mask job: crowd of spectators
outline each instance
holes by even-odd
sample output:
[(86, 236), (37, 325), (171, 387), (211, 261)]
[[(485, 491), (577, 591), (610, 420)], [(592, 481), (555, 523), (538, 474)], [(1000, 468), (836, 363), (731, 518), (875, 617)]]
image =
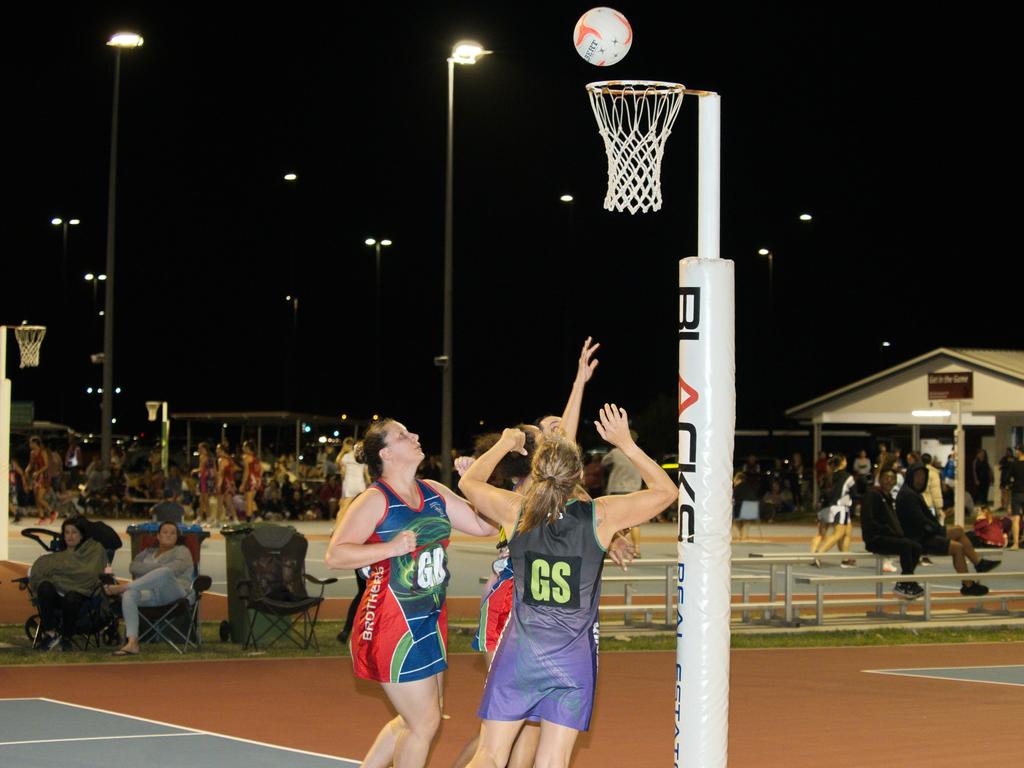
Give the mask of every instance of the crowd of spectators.
[[(54, 445), (34, 437), (19, 451), (13, 451), (10, 468), (11, 509), (15, 520), (34, 515), (40, 525), (84, 513), (104, 517), (154, 517), (154, 512), (163, 502), (180, 507), (183, 519), (211, 526), (247, 519), (286, 520), (333, 519), (367, 484), (366, 468), (354, 461), (354, 440), (348, 437), (339, 445), (321, 445), (312, 464), (288, 454), (248, 457), (224, 443), (210, 461), (208, 482), (203, 476), (202, 456), (186, 469), (171, 461), (165, 474), (158, 449), (127, 466), (124, 450), (115, 447), (107, 468), (96, 455), (87, 461), (75, 436)], [(820, 453), (812, 467), (805, 465), (799, 452), (787, 460), (769, 460), (765, 467), (755, 454), (748, 457), (733, 487), (743, 491), (734, 497), (735, 510), (744, 501), (758, 500), (761, 520), (769, 523), (809, 506), (812, 482), (817, 484), (820, 499), (829, 497), (833, 474), (828, 455)], [(1019, 453), (1008, 447), (994, 468), (982, 448), (966, 466), (967, 511), (978, 514), (979, 537), (997, 538), (996, 527), (1003, 531), (1009, 547), (1020, 547), (1020, 522), (1024, 513), (1024, 465)], [(863, 449), (847, 466), (856, 482), (854, 517), (859, 517), (861, 498), (878, 483), (881, 472), (891, 467), (897, 476), (896, 493), (903, 484), (909, 459), (927, 458), (928, 485), (923, 497), (941, 522), (953, 508), (956, 477), (960, 464), (952, 452), (944, 464), (926, 454), (904, 457), (899, 449), (891, 450), (883, 443), (873, 461)], [(613, 452), (593, 451), (585, 460), (584, 485), (592, 496), (614, 492), (616, 466)], [(441, 465), (438, 455), (426, 456), (418, 474), (425, 479), (440, 479)], [(243, 473), (256, 462), (260, 479), (258, 485), (246, 484)]]
[[(10, 510), (16, 522), (34, 517), (40, 525), (83, 514), (100, 517), (176, 519), (212, 526), (249, 519), (282, 520), (333, 519), (347, 497), (354, 497), (366, 487), (366, 467), (355, 462), (351, 437), (338, 446), (322, 446), (313, 465), (296, 460), (292, 454), (254, 456), (251, 447), (236, 455), (227, 443), (217, 446), (216, 459), (205, 442), (198, 447), (187, 469), (171, 461), (165, 474), (159, 449), (133, 457), (130, 467), (123, 449), (114, 448), (108, 467), (95, 455), (86, 464), (80, 443), (71, 437), (66, 448), (32, 437), (26, 461), (24, 446), (12, 452), (10, 468)], [(249, 466), (256, 482), (242, 477)], [(424, 472), (432, 469), (424, 462)]]

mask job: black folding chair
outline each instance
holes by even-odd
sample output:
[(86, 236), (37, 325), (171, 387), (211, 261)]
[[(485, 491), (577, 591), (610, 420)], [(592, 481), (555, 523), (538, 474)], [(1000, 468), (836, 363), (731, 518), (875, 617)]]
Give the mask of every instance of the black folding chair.
[[(266, 525), (258, 527), (242, 540), (241, 546), (249, 578), (236, 583), (239, 596), (245, 603), (249, 620), (249, 629), (243, 648), (258, 648), (266, 636), (276, 633), (264, 647), (269, 647), (282, 638), (286, 638), (302, 649), (308, 649), (311, 643), (320, 651), (315, 629), (320, 606), (323, 601), (325, 585), (337, 583), (337, 578), (322, 580), (305, 573), (305, 559), (308, 547), (308, 541), (292, 527)], [(305, 581), (321, 586), (319, 595), (312, 596), (307, 593)], [(262, 616), (266, 620), (261, 630), (257, 631), (257, 616)]]
[[(139, 642), (165, 642), (180, 654), (194, 648), (198, 649), (201, 645), (200, 606), (202, 594), (213, 586), (211, 577), (199, 574), (199, 562), (202, 542), (209, 534), (198, 535), (192, 534), (181, 537), (181, 543), (188, 548), (193, 561), (193, 577), (188, 595), (174, 602), (158, 606), (139, 606)], [(155, 544), (158, 526), (154, 526), (154, 530), (138, 532), (138, 546), (141, 551)], [(116, 605), (120, 613), (120, 601)]]
[[(112, 613), (109, 602), (102, 591), (101, 586), (97, 587), (82, 601), (75, 625), (75, 634), (69, 639), (77, 650), (87, 650), (91, 647), (101, 648), (102, 644), (114, 645), (119, 642), (117, 619)], [(35, 541), (48, 553), (63, 551), (66, 547), (60, 531), (34, 527), (22, 529), (21, 536)], [(29, 617), (24, 624), (24, 631), (33, 648), (39, 648), (42, 640), (41, 618), (38, 613)], [(21, 591), (26, 591), (33, 607), (37, 607), (37, 599), (27, 576), (12, 580)], [(108, 562), (112, 561), (115, 550), (107, 548)], [(57, 615), (59, 621), (61, 612), (58, 608)]]
[(192, 580), (189, 595), (169, 604), (147, 607), (139, 607), (139, 642), (165, 642), (181, 654), (193, 648), (198, 649), (201, 644), (201, 629), (199, 625), (199, 610), (202, 593), (210, 589), (213, 583), (210, 576), (200, 575)]

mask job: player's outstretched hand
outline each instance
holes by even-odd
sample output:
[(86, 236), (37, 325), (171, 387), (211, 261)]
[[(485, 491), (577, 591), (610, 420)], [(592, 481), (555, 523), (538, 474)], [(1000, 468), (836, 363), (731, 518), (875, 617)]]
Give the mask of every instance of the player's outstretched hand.
[(416, 547), (416, 536), (413, 532), (405, 530), (398, 533), (390, 542), (392, 545), (391, 557), (398, 557), (412, 552)]
[(585, 383), (589, 381), (599, 363), (600, 362), (592, 357), (600, 347), (599, 343), (591, 343), (593, 338), (588, 336), (584, 343), (578, 363), (577, 379)]
[(615, 535), (608, 549), (608, 555), (612, 561), (619, 565), (624, 571), (628, 569), (629, 564), (635, 559), (635, 551), (630, 540), (624, 536)]
[(454, 466), (460, 477), (463, 476), (475, 460), (473, 457), (465, 456), (459, 456), (454, 461)]
[(625, 410), (615, 405), (606, 403), (599, 412), (598, 420), (595, 425), (601, 437), (614, 446), (622, 450), (633, 443), (628, 424), (628, 416)]
[(518, 429), (514, 428), (507, 428), (503, 430), (501, 438), (504, 441), (511, 441), (511, 446), (508, 453), (518, 453), (522, 455), (527, 455), (527, 451), (525, 448), (525, 433)]

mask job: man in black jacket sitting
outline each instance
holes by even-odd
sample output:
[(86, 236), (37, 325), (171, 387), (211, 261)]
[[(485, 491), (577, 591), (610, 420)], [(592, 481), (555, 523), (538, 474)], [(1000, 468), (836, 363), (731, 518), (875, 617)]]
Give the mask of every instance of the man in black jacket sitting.
[[(923, 550), (921, 544), (916, 541), (906, 537), (897, 516), (892, 490), (897, 481), (895, 472), (892, 468), (881, 471), (877, 485), (871, 488), (862, 499), (861, 516), (862, 534), (866, 549), (873, 553), (887, 555), (899, 555), (901, 563), (901, 572), (904, 576), (913, 575)], [(895, 584), (893, 591), (896, 596), (910, 600), (921, 597), (925, 591), (916, 581), (900, 581)]]
[[(984, 573), (998, 566), (1001, 562), (979, 558), (961, 526), (946, 527), (940, 524), (930, 512), (921, 495), (927, 486), (927, 468), (918, 462), (911, 466), (907, 474), (907, 480), (897, 497), (895, 505), (897, 518), (906, 536), (920, 544), (925, 554), (938, 555), (950, 555), (953, 559), (954, 568), (959, 573), (967, 573), (966, 559), (970, 559), (978, 573)], [(961, 590), (962, 595), (982, 596), (988, 593), (988, 587), (970, 580), (963, 580)]]

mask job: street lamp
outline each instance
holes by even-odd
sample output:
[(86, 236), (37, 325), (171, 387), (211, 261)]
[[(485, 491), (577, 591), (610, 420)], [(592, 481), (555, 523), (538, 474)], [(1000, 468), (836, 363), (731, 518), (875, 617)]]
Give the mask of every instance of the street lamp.
[(453, 430), (452, 353), (453, 253), (453, 145), (454, 77), (455, 65), (474, 65), (479, 56), (491, 53), (475, 42), (461, 41), (453, 47), (452, 55), (447, 59), (448, 69), (448, 88), (446, 152), (445, 225), (444, 256), (444, 287), (443, 354), (435, 359), (435, 364), (442, 368), (442, 422), (441, 459), (442, 482), (450, 487), (452, 472), (452, 434)]
[[(67, 308), (69, 304), (68, 297), (68, 238), (69, 228), (80, 225), (80, 220), (76, 218), (66, 219), (59, 217), (53, 217), (50, 224), (61, 229), (61, 237), (60, 306), (58, 332), (56, 337), (60, 354), (66, 355), (70, 335)], [(58, 409), (62, 421), (64, 417), (64, 405), (63, 388), (58, 396)]]
[(799, 220), (803, 222), (809, 222), (813, 220), (813, 216), (809, 213), (803, 213), (799, 215)]
[(122, 53), (142, 46), (144, 40), (138, 33), (120, 32), (111, 37), (106, 44), (115, 49), (115, 61), (111, 129), (111, 141), (108, 195), (108, 210), (106, 256), (106, 267), (105, 300), (103, 378), (104, 392), (102, 404), (101, 435), (101, 461), (108, 467), (112, 445), (113, 373), (114, 289), (117, 153), (118, 139), (118, 115), (121, 59)]
[(758, 249), (758, 254), (763, 257), (767, 257), (769, 265), (769, 294), (770, 316), (774, 315), (773, 281), (773, 260), (774, 254), (770, 249), (764, 248)]
[(68, 237), (69, 227), (77, 226), (81, 223), (79, 219), (75, 218), (65, 220), (59, 217), (55, 217), (50, 221), (51, 225), (61, 228), (62, 240), (62, 278), (66, 280), (68, 247)]
[(380, 320), (381, 312), (381, 247), (389, 247), (394, 243), (389, 239), (377, 240), (373, 238), (367, 238), (364, 242), (366, 246), (375, 248), (375, 295), (376, 299), (375, 308), (375, 362), (374, 373), (377, 390), (379, 394), (380, 350), (381, 346)]

